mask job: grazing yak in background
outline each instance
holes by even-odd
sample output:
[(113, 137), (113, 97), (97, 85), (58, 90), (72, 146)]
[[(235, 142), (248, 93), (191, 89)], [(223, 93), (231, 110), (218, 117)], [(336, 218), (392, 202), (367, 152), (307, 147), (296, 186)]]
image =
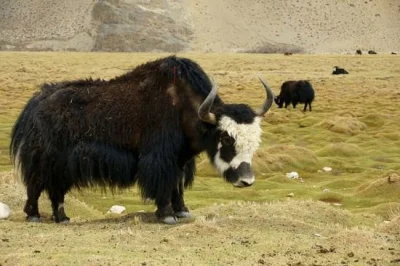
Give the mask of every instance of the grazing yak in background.
[(362, 51), (359, 49), (357, 50), (356, 51), (357, 56), (358, 55), (362, 55)]
[(335, 75), (345, 74), (349, 74), (346, 70), (337, 66), (336, 65), (333, 69), (333, 70), (332, 74)]
[(300, 80), (296, 81), (286, 81), (282, 84), (281, 89), (279, 95), (274, 98), (275, 102), (281, 109), (285, 103), (285, 109), (291, 102), (294, 109), (298, 103), (305, 103), (303, 111), (307, 111), (306, 110), (308, 104), (309, 111), (312, 111), (311, 103), (314, 100), (315, 94), (314, 90), (310, 82), (305, 80)]
[(291, 55), (293, 54), (290, 52), (285, 52), (284, 55), (288, 55), (286, 56)]
[(260, 123), (262, 117), (272, 105), (274, 96), (271, 90), (261, 78), (267, 97), (260, 109), (255, 111), (245, 104), (225, 104), (218, 95), (216, 86), (197, 63), (189, 59), (171, 56), (142, 64), (131, 71), (108, 81), (100, 80), (81, 80), (42, 85), (40, 90), (29, 100), (13, 127), (10, 152), (15, 167), (20, 169), (27, 191), (27, 199), (24, 211), (27, 215), (27, 221), (40, 222), (38, 199), (43, 191), (47, 192), (51, 201), (54, 222), (69, 222), (64, 209), (64, 196), (70, 189), (98, 185), (113, 189), (130, 187), (137, 183), (144, 198), (154, 199), (157, 206), (156, 215), (161, 222), (174, 225), (178, 218), (191, 216), (183, 198), (184, 190), (193, 183), (195, 170), (195, 156), (206, 150), (211, 162), (226, 180), (237, 187), (251, 186), (255, 179), (251, 166), (252, 157), (259, 145), (261, 132)]
[(377, 54), (375, 51), (371, 50), (370, 51), (369, 49), (368, 54)]
[(397, 55), (397, 53), (395, 52), (391, 52), (391, 55)]

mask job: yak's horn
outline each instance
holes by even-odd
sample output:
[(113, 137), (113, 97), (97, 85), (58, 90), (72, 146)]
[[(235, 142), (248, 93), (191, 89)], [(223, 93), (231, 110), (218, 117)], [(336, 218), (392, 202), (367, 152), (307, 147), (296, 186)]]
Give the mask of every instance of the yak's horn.
[(266, 83), (263, 79), (259, 77), (260, 80), (264, 87), (266, 91), (267, 97), (264, 103), (261, 107), (256, 113), (258, 116), (262, 116), (269, 110), (272, 105), (273, 101), (275, 97), (273, 92), (272, 90)]
[(215, 124), (217, 123), (216, 119), (215, 114), (211, 113), (210, 111), (217, 94), (218, 88), (213, 79), (212, 82), (212, 88), (210, 92), (204, 101), (200, 106), (198, 110), (198, 115), (201, 120), (208, 123), (216, 125)]

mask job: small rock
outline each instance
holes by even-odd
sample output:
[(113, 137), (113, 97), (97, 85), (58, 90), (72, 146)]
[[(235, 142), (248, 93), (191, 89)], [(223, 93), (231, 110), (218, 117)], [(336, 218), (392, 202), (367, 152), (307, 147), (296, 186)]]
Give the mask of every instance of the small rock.
[(326, 193), (331, 191), (328, 189), (324, 189), (323, 192)]
[(294, 193), (290, 193), (286, 196), (289, 197), (294, 197)]
[(343, 204), (335, 202), (336, 203), (332, 203), (332, 205), (337, 206), (342, 206)]
[(259, 259), (258, 262), (260, 264), (265, 264), (265, 261), (263, 259)]
[(325, 172), (331, 172), (332, 170), (332, 168), (330, 167), (324, 167), (321, 169)]
[(329, 251), (329, 250), (325, 248), (322, 248), (318, 251), (321, 253), (328, 253)]
[(293, 171), (294, 172), (286, 173), (286, 177), (292, 179), (298, 179), (299, 178), (299, 174), (298, 173)]
[(11, 214), (11, 210), (9, 206), (1, 202), (0, 203), (0, 219), (7, 219)]
[(347, 254), (349, 258), (350, 257), (354, 257), (354, 253), (352, 252), (351, 252)]
[(319, 237), (321, 237), (321, 234), (317, 233), (314, 233), (314, 236)]
[(108, 212), (109, 213), (115, 213), (120, 214), (126, 210), (127, 209), (123, 206), (119, 205), (113, 205)]

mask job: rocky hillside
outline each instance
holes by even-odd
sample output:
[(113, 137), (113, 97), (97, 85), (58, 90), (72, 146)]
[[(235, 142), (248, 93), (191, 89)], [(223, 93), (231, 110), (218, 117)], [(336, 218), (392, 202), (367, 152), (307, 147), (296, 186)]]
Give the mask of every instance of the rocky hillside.
[(69, 0), (65, 1), (51, 0), (0, 0), (0, 50), (57, 50), (92, 51), (164, 51), (168, 52), (191, 51), (222, 52), (249, 51), (279, 52), (286, 51), (318, 53), (353, 53), (355, 49), (367, 50), (372, 49), (382, 52), (400, 51), (400, 2), (396, 0), (344, 0), (340, 1), (320, 0), (183, 0)]

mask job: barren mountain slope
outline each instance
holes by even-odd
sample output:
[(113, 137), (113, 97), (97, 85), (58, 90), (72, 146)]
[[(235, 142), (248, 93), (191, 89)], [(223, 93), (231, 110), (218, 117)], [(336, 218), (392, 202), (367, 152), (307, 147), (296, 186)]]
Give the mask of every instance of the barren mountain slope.
[(380, 52), (400, 51), (400, 2), (396, 0), (346, 0), (334, 2), (327, 0), (285, 0), (281, 1), (269, 0), (141, 0), (70, 0), (66, 1), (46, 0), (0, 0), (0, 50), (44, 50), (113, 51), (202, 51), (223, 52), (256, 50), (262, 48), (268, 51), (278, 51), (287, 50), (323, 53), (333, 53), (352, 52), (356, 49), (374, 49)]

